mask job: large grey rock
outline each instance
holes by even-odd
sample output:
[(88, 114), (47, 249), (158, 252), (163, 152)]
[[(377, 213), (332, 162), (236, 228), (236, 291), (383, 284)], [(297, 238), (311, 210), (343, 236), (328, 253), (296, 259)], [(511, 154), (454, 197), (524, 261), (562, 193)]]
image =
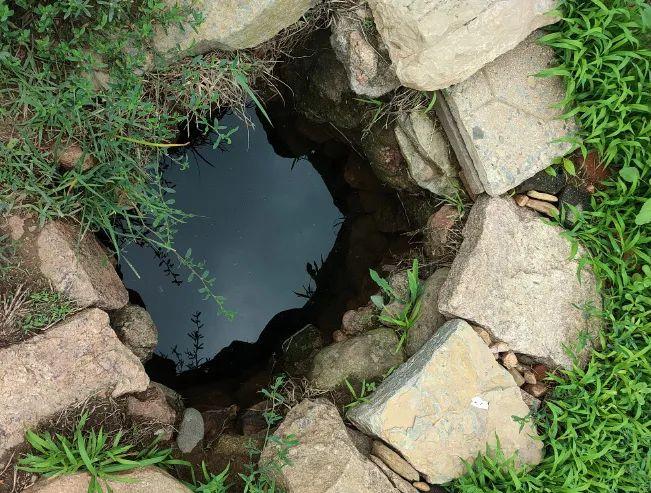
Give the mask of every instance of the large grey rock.
[(327, 346), (316, 354), (309, 377), (313, 386), (318, 389), (329, 390), (344, 384), (345, 379), (356, 380), (372, 380), (380, 377), (391, 368), (400, 364), (404, 361), (403, 350), (396, 351), (399, 342), (394, 330), (389, 328), (380, 328), (371, 330), (350, 339)]
[(465, 80), (483, 66), (514, 47), (536, 29), (559, 20), (545, 14), (556, 4), (554, 0), (369, 0), (379, 32), (387, 46), (399, 79), (403, 85), (416, 89), (429, 91), (444, 88)]
[(117, 397), (127, 393), (144, 391), (148, 387), (149, 380), (138, 358), (122, 345), (109, 325), (109, 316), (99, 309), (88, 309), (26, 341), (0, 350), (0, 393), (3, 397), (0, 409), (0, 457), (11, 448), (22, 443), (25, 431), (36, 426), (53, 415), (96, 395)]
[(152, 355), (158, 343), (158, 331), (149, 313), (143, 308), (139, 306), (129, 304), (111, 314), (111, 323), (121, 341), (143, 362), (147, 361)]
[[(148, 467), (125, 473), (122, 477), (123, 481), (112, 481), (108, 483), (114, 493), (188, 493), (192, 491), (159, 467)], [(23, 493), (87, 493), (90, 481), (90, 475), (86, 473), (76, 473), (76, 474), (60, 476), (52, 479), (42, 479), (29, 488), (25, 489)], [(105, 483), (101, 481), (103, 488), (106, 492)]]
[(399, 119), (394, 131), (402, 153), (409, 168), (410, 175), (419, 186), (437, 195), (445, 196), (453, 193), (457, 186), (457, 173), (456, 164), (453, 160), (450, 146), (443, 132), (432, 118), (420, 111), (413, 111)]
[(445, 324), (420, 350), (379, 385), (368, 401), (349, 412), (348, 417), (360, 430), (377, 437), (393, 447), (430, 483), (441, 484), (461, 476), (466, 470), (463, 460), (472, 462), (478, 454), (486, 451), (486, 446), (496, 447), (496, 436), (507, 457), (517, 452), (519, 463), (536, 464), (542, 459), (542, 443), (533, 438), (535, 431), (531, 424), (525, 424), (522, 430), (512, 416), (525, 417), (529, 412), (512, 377), (494, 358), (490, 350), (469, 325), (461, 320), (453, 320)]
[[(555, 64), (553, 48), (539, 45), (536, 40), (540, 33), (534, 33), (516, 48), (495, 60), (467, 80), (443, 91), (444, 104), (448, 105), (458, 131), (447, 131), (450, 139), (461, 138), (472, 164), (463, 162), (463, 152), (460, 158), (464, 171), (472, 166), (480, 183), (473, 191), (479, 192), (481, 187), (490, 195), (501, 195), (550, 165), (555, 157), (564, 155), (570, 148), (572, 144), (553, 141), (567, 136), (575, 130), (572, 120), (559, 120), (562, 111), (554, 107), (564, 98), (564, 82), (558, 77), (535, 77), (536, 73)], [(471, 176), (474, 171), (470, 170), (465, 176)]]
[(164, 0), (169, 5), (183, 4), (189, 5), (203, 15), (203, 22), (195, 28), (189, 25), (183, 27), (169, 26), (166, 31), (159, 29), (154, 38), (154, 49), (168, 59), (177, 59), (181, 57), (200, 54), (216, 50), (234, 50), (254, 47), (272, 38), (283, 29), (295, 23), (312, 7), (320, 0)]
[(449, 268), (439, 268), (428, 279), (422, 282), (423, 290), (421, 301), (420, 315), (414, 324), (410, 329), (405, 347), (405, 353), (408, 358), (417, 352), (445, 322), (445, 318), (439, 311), (438, 304), (439, 292), (449, 273)]
[[(285, 466), (277, 475), (279, 485), (289, 493), (396, 493), (394, 487), (385, 475), (369, 460), (358, 451), (347, 433), (346, 428), (335, 406), (326, 400), (304, 400), (290, 411), (276, 432), (279, 437), (291, 436), (299, 443), (287, 451), (291, 465)], [(277, 449), (273, 442), (269, 441), (261, 454), (260, 464), (267, 464), (273, 459)]]
[(397, 78), (392, 67), (386, 48), (381, 41), (374, 26), (370, 10), (365, 6), (360, 6), (352, 10), (345, 11), (335, 16), (332, 26), (331, 44), (339, 61), (343, 64), (348, 76), (351, 89), (357, 94), (377, 98), (399, 87), (400, 83)]
[(204, 437), (205, 429), (203, 416), (197, 409), (191, 408), (186, 408), (184, 412), (182, 420), (179, 426), (179, 432), (177, 438), (177, 445), (182, 453), (190, 453)]
[[(575, 349), (577, 341), (583, 333), (594, 334), (597, 328), (593, 320), (586, 317), (580, 307), (590, 305), (599, 308), (602, 304), (597, 294), (595, 277), (588, 268), (582, 269), (579, 280), (577, 260), (568, 260), (571, 248), (568, 240), (562, 236), (563, 228), (546, 223), (536, 212), (517, 206), (511, 198), (491, 198), (484, 195), (475, 202), (463, 231), (464, 240), (439, 295), (439, 309), (444, 315), (463, 318), (489, 330), (493, 338), (506, 342), (514, 352), (528, 355), (548, 365), (571, 367), (571, 359), (565, 354), (564, 345)], [(587, 348), (580, 355), (587, 356)]]

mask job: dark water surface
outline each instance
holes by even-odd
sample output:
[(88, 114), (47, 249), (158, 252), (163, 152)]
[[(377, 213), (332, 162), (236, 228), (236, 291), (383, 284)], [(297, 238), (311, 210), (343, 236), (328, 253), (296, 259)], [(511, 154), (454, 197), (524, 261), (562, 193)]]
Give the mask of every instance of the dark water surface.
[[(196, 260), (204, 260), (215, 279), (215, 292), (225, 297), (227, 308), (238, 313), (231, 322), (218, 315), (213, 302), (203, 301), (196, 283), (174, 284), (150, 249), (131, 246), (126, 254), (140, 274), (140, 280), (127, 266), (123, 267), (125, 285), (140, 295), (159, 329), (159, 352), (168, 353), (175, 344), (182, 354), (192, 343), (186, 334), (194, 328), (189, 319), (195, 311), (202, 312), (204, 350), (201, 356), (210, 357), (234, 340), (253, 342), (270, 319), (281, 310), (303, 306), (306, 300), (294, 294), (310, 284), (306, 264), (326, 257), (334, 244), (341, 215), (321, 177), (309, 162), (292, 160), (276, 155), (255, 113), (251, 109), (250, 114), (256, 129), (247, 131), (234, 116), (226, 116), (220, 123), (229, 126), (240, 126), (226, 150), (213, 150), (211, 145), (202, 146), (189, 153), (190, 169), (183, 171), (172, 165), (164, 177), (174, 184), (176, 205), (182, 210), (199, 215), (180, 227), (176, 240), (176, 248), (183, 253), (190, 247)], [(187, 272), (180, 270), (182, 280), (187, 279)], [(212, 166), (203, 161), (198, 154), (207, 160)]]

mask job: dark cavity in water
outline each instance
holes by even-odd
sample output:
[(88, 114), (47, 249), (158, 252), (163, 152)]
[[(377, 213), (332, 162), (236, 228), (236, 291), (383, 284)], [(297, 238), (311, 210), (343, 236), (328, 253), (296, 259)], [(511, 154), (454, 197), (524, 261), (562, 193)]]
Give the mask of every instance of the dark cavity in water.
[[(140, 273), (140, 280), (123, 265), (126, 285), (131, 289), (132, 302), (143, 304), (152, 315), (160, 331), (158, 352), (145, 366), (152, 379), (182, 392), (188, 406), (205, 410), (237, 404), (242, 409), (259, 401), (259, 389), (268, 385), (272, 375), (285, 370), (281, 343), (310, 323), (317, 328), (323, 344), (331, 343), (333, 331), (340, 329), (343, 312), (365, 305), (377, 288), (369, 277), (369, 268), (390, 265), (410, 247), (406, 232), (411, 230), (404, 208), (395, 191), (382, 185), (366, 162), (343, 134), (329, 125), (312, 123), (279, 98), (265, 103), (274, 127), (249, 112), (257, 128), (248, 132), (242, 127), (233, 137), (233, 142), (222, 151), (205, 144), (189, 150), (190, 168), (184, 172), (171, 165), (163, 176), (176, 187), (176, 206), (198, 215), (181, 227), (175, 243), (180, 252), (191, 247), (196, 260), (204, 259), (216, 279), (215, 292), (226, 297), (226, 307), (237, 312), (233, 322), (222, 318), (212, 302), (203, 302), (194, 282), (176, 285), (165, 264), (149, 250), (133, 247), (127, 254)], [(199, 310), (203, 349), (196, 355), (189, 334), (198, 328), (190, 319)], [(241, 125), (234, 117), (225, 117), (220, 123), (232, 126)]]
[(168, 258), (177, 265), (169, 271), (151, 249), (132, 246), (125, 255), (136, 268), (140, 278), (129, 268), (123, 267), (125, 284), (140, 295), (159, 330), (158, 351), (171, 357), (173, 348), (183, 357), (186, 367), (197, 363), (187, 352), (194, 353), (188, 333), (195, 330), (200, 321), (203, 348), (196, 357), (209, 358), (235, 340), (255, 342), (266, 325), (278, 312), (303, 306), (315, 287), (314, 274), (334, 244), (343, 217), (319, 173), (308, 161), (282, 157), (276, 154), (255, 112), (248, 110), (255, 127), (246, 130), (235, 116), (229, 114), (219, 122), (229, 128), (240, 127), (232, 136), (232, 143), (216, 149), (209, 142), (188, 151), (189, 168), (183, 171), (175, 163), (167, 168), (163, 177), (177, 190), (173, 197), (178, 208), (197, 216), (180, 226), (175, 243), (177, 249), (182, 252), (191, 247), (194, 260), (206, 260), (206, 266), (215, 278), (214, 292), (226, 298), (225, 307), (236, 313), (231, 321), (219, 315), (214, 300), (204, 301), (198, 291), (198, 282), (186, 283), (187, 275), (173, 257)]

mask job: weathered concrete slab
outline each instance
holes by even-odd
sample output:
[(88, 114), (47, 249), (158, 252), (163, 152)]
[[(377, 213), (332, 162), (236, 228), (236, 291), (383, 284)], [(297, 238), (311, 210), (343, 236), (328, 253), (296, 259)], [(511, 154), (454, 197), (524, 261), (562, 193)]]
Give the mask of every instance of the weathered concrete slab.
[[(553, 108), (564, 98), (564, 83), (559, 77), (541, 78), (535, 76), (539, 71), (554, 65), (553, 50), (536, 43), (539, 33), (535, 33), (514, 49), (495, 60), (467, 80), (443, 91), (444, 104), (448, 106), (457, 128), (452, 128), (450, 120), (442, 120), (455, 149), (465, 145), (468, 154), (459, 155), (463, 170), (471, 168), (466, 161), (468, 155), (483, 189), (491, 196), (501, 195), (550, 165), (555, 157), (562, 156), (572, 147), (569, 143), (554, 142), (571, 134), (574, 129), (574, 122), (559, 120), (560, 110)], [(477, 192), (479, 188), (473, 178), (473, 192)], [(476, 175), (470, 171), (465, 176), (472, 178)]]
[(453, 320), (443, 325), (421, 349), (380, 384), (367, 403), (362, 404), (348, 413), (348, 417), (359, 429), (388, 443), (431, 483), (442, 484), (460, 476), (466, 471), (463, 461), (473, 461), (478, 454), (486, 451), (486, 445), (494, 447), (498, 436), (502, 450), (508, 457), (516, 452), (520, 463), (537, 464), (542, 459), (542, 443), (533, 438), (535, 431), (531, 424), (525, 424), (522, 430), (512, 416), (525, 417), (529, 411), (512, 377), (495, 359), (489, 348), (465, 321)]
[[(586, 267), (578, 276), (576, 260), (568, 260), (571, 249), (569, 241), (561, 236), (563, 228), (548, 224), (535, 211), (518, 207), (511, 198), (492, 198), (482, 195), (473, 206), (463, 231), (464, 240), (439, 295), (439, 310), (446, 316), (462, 318), (487, 329), (496, 340), (506, 342), (515, 353), (528, 355), (550, 366), (571, 367), (571, 360), (565, 352), (565, 346), (574, 348), (583, 334), (594, 334), (597, 329), (596, 321), (586, 317), (581, 307), (601, 307), (593, 273)], [(583, 358), (587, 356), (587, 348), (580, 353)]]
[(556, 5), (554, 0), (368, 0), (379, 32), (387, 46), (398, 77), (403, 85), (420, 90), (437, 90), (465, 80), (486, 64), (513, 48), (535, 30), (559, 20), (546, 14)]

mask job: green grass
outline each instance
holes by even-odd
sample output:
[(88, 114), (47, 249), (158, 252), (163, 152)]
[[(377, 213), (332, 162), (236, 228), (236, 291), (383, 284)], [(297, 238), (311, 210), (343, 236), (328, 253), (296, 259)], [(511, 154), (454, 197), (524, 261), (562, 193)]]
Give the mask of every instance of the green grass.
[[(196, 474), (191, 464), (185, 460), (174, 459), (170, 448), (159, 448), (157, 439), (145, 450), (136, 450), (122, 431), (110, 436), (101, 429), (87, 429), (88, 413), (83, 413), (70, 437), (59, 434), (51, 435), (48, 431), (41, 432), (27, 431), (26, 438), (32, 450), (19, 460), (17, 469), (49, 478), (86, 472), (91, 476), (88, 493), (111, 493), (110, 482), (132, 482), (128, 473), (143, 467), (153, 466), (169, 469), (176, 467), (190, 467), (192, 481), (183, 483), (195, 493), (224, 493), (230, 489), (229, 478), (230, 465), (218, 474), (212, 473), (202, 461), (200, 474)], [(263, 463), (259, 463), (261, 451), (249, 445), (250, 462), (239, 476), (244, 485), (243, 493), (280, 493), (284, 491), (276, 485), (276, 477), (282, 468), (290, 464), (287, 452), (298, 443), (291, 435), (282, 438), (270, 432), (283, 418), (279, 411), (286, 401), (283, 393), (286, 377), (281, 375), (276, 377), (270, 386), (260, 392), (271, 404), (263, 414), (267, 424), (264, 446), (273, 444), (274, 455)]]
[(260, 392), (266, 399), (269, 405), (263, 416), (267, 424), (263, 449), (268, 445), (272, 446), (274, 453), (272, 457), (264, 461), (259, 460), (262, 451), (255, 448), (251, 442), (249, 449), (250, 463), (245, 466), (246, 472), (238, 474), (244, 484), (243, 493), (280, 493), (284, 491), (276, 483), (276, 478), (282, 469), (291, 463), (288, 457), (288, 451), (299, 443), (292, 434), (284, 437), (271, 433), (271, 429), (281, 422), (283, 417), (279, 412), (286, 400), (282, 392), (286, 379), (286, 375), (278, 375), (270, 386)]
[(75, 311), (75, 305), (62, 294), (48, 289), (31, 292), (26, 298), (25, 307), (27, 312), (20, 322), (23, 333), (28, 333), (38, 331), (46, 328), (60, 321), (64, 320), (67, 316)]
[(33, 450), (21, 459), (18, 466), (20, 470), (50, 478), (82, 472), (88, 472), (91, 477), (87, 493), (102, 493), (111, 491), (109, 482), (129, 482), (128, 475), (120, 475), (140, 468), (151, 466), (187, 465), (187, 462), (171, 459), (171, 449), (159, 449), (155, 441), (147, 450), (134, 451), (132, 445), (122, 443), (123, 434), (119, 433), (110, 439), (101, 428), (96, 433), (93, 429), (87, 433), (84, 429), (88, 416), (83, 414), (76, 427), (73, 437), (69, 438), (58, 434), (53, 437), (48, 432), (38, 433), (27, 431), (26, 438)]
[(555, 48), (560, 64), (544, 75), (560, 75), (566, 80), (567, 91), (563, 106), (567, 115), (575, 118), (580, 127), (574, 143), (585, 152), (594, 148), (614, 173), (592, 197), (592, 210), (579, 214), (576, 222), (566, 234), (571, 241), (581, 243), (588, 251), (580, 262), (591, 266), (601, 283), (603, 298), (603, 330), (600, 336), (600, 349), (594, 350), (586, 369), (575, 368), (553, 378), (557, 385), (536, 421), (546, 447), (546, 456), (542, 463), (530, 471), (519, 470), (505, 457), (484, 457), (477, 461), (466, 476), (452, 484), (452, 490), (468, 493), (553, 492), (651, 492), (651, 232), (649, 212), (651, 196), (651, 69), (651, 7), (641, 0), (564, 0), (559, 4), (563, 18), (542, 41)]
[[(153, 0), (0, 0), (0, 163), (0, 209), (35, 213), (41, 223), (55, 218), (75, 218), (79, 223), (80, 233), (104, 231), (118, 255), (131, 243), (143, 242), (168, 253), (188, 272), (189, 281), (196, 282), (203, 297), (214, 301), (224, 315), (233, 316), (224, 306), (224, 299), (213, 292), (214, 279), (204, 264), (176, 247), (174, 239), (179, 225), (192, 217), (175, 206), (173, 189), (165, 186), (159, 167), (159, 160), (175, 142), (179, 128), (188, 121), (207, 132), (215, 132), (218, 141), (228, 142), (233, 129), (227, 129), (214, 120), (212, 111), (221, 106), (236, 106), (249, 98), (261, 106), (248, 82), (250, 73), (256, 70), (255, 62), (242, 55), (227, 60), (213, 54), (191, 58), (163, 69), (143, 73), (155, 29), (183, 22), (195, 25), (202, 20), (196, 13)], [(59, 157), (71, 145), (80, 151), (76, 164), (68, 171), (57, 166)], [(89, 156), (97, 165), (84, 171), (81, 165)], [(181, 158), (176, 160), (179, 167), (187, 168), (187, 160)]]
[(352, 401), (343, 407), (344, 412), (354, 408), (364, 403), (368, 402), (368, 396), (376, 390), (376, 383), (372, 381), (367, 382), (364, 378), (360, 384), (360, 390), (361, 391), (357, 392), (354, 387), (346, 377), (345, 384), (351, 395)]
[(419, 279), (419, 266), (418, 259), (414, 259), (411, 268), (407, 270), (408, 283), (405, 297), (401, 296), (393, 287), (374, 270), (370, 268), (370, 275), (372, 279), (382, 290), (382, 294), (372, 296), (371, 301), (380, 310), (379, 321), (386, 325), (395, 328), (399, 337), (399, 342), (396, 348), (396, 353), (407, 343), (409, 331), (420, 315), (422, 285)]

